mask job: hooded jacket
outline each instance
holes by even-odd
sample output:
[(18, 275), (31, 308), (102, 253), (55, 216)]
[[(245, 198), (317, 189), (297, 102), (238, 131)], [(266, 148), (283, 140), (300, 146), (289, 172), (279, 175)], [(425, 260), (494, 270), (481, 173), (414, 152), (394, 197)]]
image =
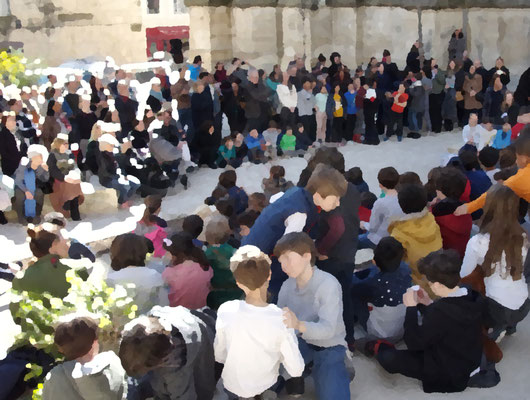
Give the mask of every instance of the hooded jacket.
[(412, 271), (412, 279), (415, 284), (422, 282), (422, 275), (418, 272), (417, 265), (418, 261), (430, 253), (441, 249), (443, 244), (439, 226), (437, 224), (433, 215), (425, 208), (423, 211), (406, 215), (399, 220), (390, 223), (388, 230), (391, 236), (400, 242), (403, 246), (406, 252), (404, 261), (408, 263)]
[(122, 366), (119, 358), (113, 351), (96, 354), (93, 360), (84, 364), (74, 361), (69, 361), (61, 364), (55, 367), (46, 378), (42, 398), (44, 400), (55, 400), (59, 399), (80, 400), (90, 399), (107, 400), (121, 400), (126, 398), (126, 385), (125, 372)]
[[(422, 382), (424, 391), (428, 393), (437, 392), (459, 392), (464, 390), (467, 386), (471, 373), (479, 367), (482, 354), (482, 342), (481, 338), (482, 320), (485, 308), (483, 298), (475, 291), (468, 292), (466, 288), (459, 288), (453, 297), (444, 297), (427, 306), (420, 304), (416, 307), (407, 307), (404, 326), (405, 330), (404, 339), (409, 351), (422, 352), (424, 361), (423, 376)], [(418, 320), (418, 312), (422, 318), (421, 326)]]
[(11, 176), (15, 173), (20, 163), (22, 156), (19, 150), (15, 136), (5, 127), (0, 125), (0, 150), (1, 168), (4, 175)]
[(470, 215), (456, 216), (453, 214), (457, 207), (464, 203), (447, 198), (434, 205), (432, 209), (432, 213), (434, 216), (437, 224), (439, 225), (444, 249), (453, 249), (457, 251), (462, 259), (465, 253), (466, 247), (469, 240), (472, 226), (472, 219)]

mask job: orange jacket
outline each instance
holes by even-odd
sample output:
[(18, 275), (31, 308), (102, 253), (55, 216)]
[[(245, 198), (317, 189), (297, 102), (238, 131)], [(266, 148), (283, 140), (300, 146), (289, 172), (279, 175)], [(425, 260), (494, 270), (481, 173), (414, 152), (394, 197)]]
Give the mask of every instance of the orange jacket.
[[(504, 184), (512, 189), (514, 193), (528, 202), (530, 202), (530, 163), (524, 168), (520, 169), (516, 174), (505, 181)], [(485, 193), (475, 200), (467, 204), (467, 211), (469, 214), (474, 212), (484, 207), (486, 201), (486, 197), (487, 193)]]

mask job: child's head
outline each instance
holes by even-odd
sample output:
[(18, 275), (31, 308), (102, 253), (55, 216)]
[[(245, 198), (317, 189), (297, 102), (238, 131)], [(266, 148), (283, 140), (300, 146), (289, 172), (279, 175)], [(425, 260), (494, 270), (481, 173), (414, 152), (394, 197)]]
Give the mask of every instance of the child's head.
[(377, 178), (381, 188), (389, 190), (395, 189), (399, 182), (400, 176), (396, 169), (392, 167), (387, 167), (380, 170)]
[(237, 177), (237, 173), (233, 170), (229, 170), (222, 172), (219, 176), (219, 185), (224, 188), (228, 190), (236, 185)]
[(132, 377), (139, 377), (144, 375), (153, 370), (170, 363), (171, 368), (175, 372), (179, 371), (186, 363), (186, 356), (187, 348), (184, 338), (177, 328), (173, 327), (171, 332), (165, 329), (156, 317), (142, 316), (126, 324), (122, 340), (120, 344), (119, 355), (122, 365), (127, 374)]
[(423, 184), (418, 174), (414, 172), (410, 171), (409, 171), (400, 175), (398, 185), (405, 185), (410, 184), (423, 185)]
[(291, 126), (286, 126), (285, 134), (289, 136), (292, 136), (293, 135), (293, 131)]
[(59, 350), (67, 360), (74, 360), (86, 356), (90, 351), (94, 357), (99, 352), (98, 337), (98, 322), (88, 317), (78, 317), (66, 322), (60, 323), (55, 329), (54, 338), (54, 342)]
[(504, 169), (511, 168), (516, 165), (517, 158), (515, 148), (515, 146), (511, 145), (501, 150), (500, 149), (499, 158), (499, 165), (500, 169)]
[(205, 237), (208, 244), (213, 245), (217, 245), (225, 243), (229, 238), (232, 232), (231, 231), (228, 220), (225, 216), (219, 215), (214, 215), (207, 223), (205, 227)]
[(258, 129), (252, 129), (251, 131), (250, 129), (249, 135), (254, 138), (258, 138), (259, 134), (257, 130)]
[(276, 244), (274, 250), (274, 254), (278, 259), (281, 264), (283, 271), (291, 278), (297, 278), (309, 267), (311, 267), (315, 264), (317, 252), (313, 241), (306, 233), (300, 232), (294, 232), (283, 236)]
[(302, 123), (298, 123), (297, 126), (297, 131), (301, 133), (304, 132), (304, 125)]
[(466, 188), (467, 184), (467, 179), (463, 173), (458, 169), (454, 167), (446, 167), (441, 170), (435, 182), (436, 193), (438, 198), (441, 198), (445, 197), (454, 200), (459, 200), (463, 194)]
[(348, 183), (342, 174), (334, 168), (324, 164), (318, 164), (314, 170), (306, 186), (306, 190), (313, 195), (313, 200), (315, 205), (321, 207), (324, 211), (328, 212), (336, 208), (340, 205), (340, 198), (346, 194), (348, 186)]
[(476, 152), (472, 151), (466, 150), (464, 151), (463, 151), (459, 154), (459, 158), (461, 162), (463, 167), (465, 171), (479, 170), (480, 168), (479, 162), (478, 159)]
[(268, 126), (268, 128), (274, 130), (278, 129), (278, 125), (276, 121), (274, 120), (270, 120)]
[(211, 196), (205, 199), (205, 204), (209, 205), (213, 205), (220, 199), (225, 197), (229, 194), (228, 193), (227, 189), (223, 187), (218, 185), (212, 192)]
[(364, 207), (371, 210), (372, 209), (374, 204), (377, 199), (377, 196), (371, 192), (362, 192), (360, 196), (360, 205)]
[(146, 207), (143, 216), (142, 220), (145, 224), (149, 224), (153, 222), (155, 216), (157, 216), (160, 211), (162, 203), (162, 197), (157, 195), (150, 195), (145, 198), (144, 203)]
[(228, 218), (231, 218), (234, 214), (235, 212), (234, 201), (228, 197), (227, 197), (220, 199), (215, 202), (215, 206), (218, 212), (222, 215)]
[(484, 167), (486, 169), (491, 169), (495, 168), (496, 165), (499, 160), (499, 150), (489, 146), (485, 146), (479, 153), (478, 157), (480, 162)]
[(248, 295), (248, 293), (262, 288), (266, 289), (271, 275), (271, 270), (270, 268), (271, 262), (270, 258), (257, 247), (251, 245), (247, 245), (239, 248), (230, 259), (230, 268), (239, 287)]
[(190, 215), (184, 218), (182, 226), (183, 231), (187, 233), (194, 239), (198, 237), (201, 233), (203, 229), (204, 225), (203, 219), (199, 216), (194, 214), (195, 215)]
[(522, 169), (526, 167), (530, 162), (530, 135), (521, 135), (517, 140), (515, 144), (516, 152), (517, 159), (516, 160), (517, 166)]
[(230, 136), (228, 136), (223, 139), (223, 145), (229, 150), (231, 150), (233, 148), (234, 144), (233, 138)]
[(171, 239), (164, 239), (164, 248), (172, 255), (172, 265), (178, 265), (186, 261), (193, 261), (199, 264), (203, 267), (207, 267), (209, 263), (203, 251), (193, 244), (193, 238), (186, 232), (180, 232), (171, 236)]
[(153, 253), (154, 249), (153, 243), (148, 239), (142, 236), (132, 233), (128, 233), (117, 236), (112, 242), (110, 250), (111, 266), (115, 272), (130, 266), (145, 266), (145, 260), (148, 253)]
[(27, 233), (30, 239), (29, 246), (34, 256), (40, 258), (50, 254), (53, 254), (63, 258), (67, 258), (69, 247), (67, 242), (53, 225), (49, 227), (53, 229), (45, 229), (48, 224), (44, 224), (34, 228), (28, 228)]
[(347, 181), (355, 185), (358, 185), (364, 183), (362, 170), (358, 167), (354, 167), (346, 171), (344, 175)]
[(249, 195), (248, 204), (248, 209), (256, 211), (260, 213), (268, 206), (268, 202), (266, 197), (264, 193), (256, 192), (253, 193)]
[(423, 186), (412, 184), (400, 186), (398, 194), (398, 201), (402, 211), (406, 214), (418, 213), (423, 211), (427, 205), (428, 200), (426, 191)]
[(404, 255), (404, 249), (401, 243), (392, 237), (388, 236), (381, 239), (380, 241), (374, 250), (374, 261), (378, 268), (383, 272), (392, 272), (396, 271), (399, 267)]
[(433, 293), (444, 298), (448, 291), (454, 289), (458, 285), (460, 278), (461, 261), (458, 253), (454, 250), (438, 250), (419, 260), (418, 265), (418, 271), (427, 278), (429, 286)]
[(250, 230), (259, 216), (260, 215), (257, 211), (249, 209), (240, 214), (238, 218), (238, 222), (240, 230), (240, 234), (242, 237), (247, 236), (250, 232)]
[(484, 128), (488, 131), (491, 131), (493, 129), (493, 125), (490, 119), (488, 118), (484, 118), (483, 120), (483, 124)]
[(270, 177), (271, 179), (280, 180), (280, 179), (285, 177), (285, 170), (283, 166), (275, 165), (270, 168)]
[(509, 132), (511, 131), (511, 127), (510, 123), (506, 122), (502, 125), (502, 128), (503, 132)]

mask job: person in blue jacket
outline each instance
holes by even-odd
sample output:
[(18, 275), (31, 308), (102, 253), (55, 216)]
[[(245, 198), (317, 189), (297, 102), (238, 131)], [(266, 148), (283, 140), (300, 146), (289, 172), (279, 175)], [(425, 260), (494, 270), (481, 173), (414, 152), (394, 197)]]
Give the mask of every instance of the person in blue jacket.
[[(255, 222), (247, 236), (243, 238), (241, 245), (254, 245), (271, 257), (277, 241), (287, 233), (304, 231), (314, 238), (318, 237), (317, 226), (320, 210), (327, 212), (332, 211), (340, 205), (340, 198), (345, 195), (347, 187), (345, 180), (340, 173), (332, 167), (322, 164), (318, 164), (305, 187), (294, 187), (286, 191), (283, 196), (265, 208)], [(287, 275), (283, 272), (277, 259), (273, 257), (271, 280), (269, 286), (270, 301), (275, 303), (282, 283), (287, 279)]]
[(234, 211), (239, 215), (247, 209), (248, 205), (248, 196), (244, 189), (236, 186), (237, 180), (237, 173), (233, 170), (227, 170), (220, 174), (219, 179), (219, 185), (226, 189), (230, 198), (234, 203)]

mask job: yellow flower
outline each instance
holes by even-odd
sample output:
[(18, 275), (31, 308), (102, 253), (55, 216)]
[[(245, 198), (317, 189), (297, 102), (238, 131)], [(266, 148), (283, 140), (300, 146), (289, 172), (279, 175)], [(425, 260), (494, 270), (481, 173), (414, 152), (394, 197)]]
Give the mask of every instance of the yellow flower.
[(51, 300), (50, 298), (50, 303), (51, 307), (55, 309), (59, 309), (59, 308), (63, 307), (63, 301), (59, 298), (52, 298)]
[(131, 308), (132, 311), (137, 311), (138, 310), (138, 306), (136, 305), (132, 305)]
[(132, 320), (133, 319), (134, 319), (136, 315), (135, 312), (132, 312), (128, 314), (128, 318)]
[(99, 328), (101, 328), (102, 329), (111, 324), (111, 320), (105, 317), (101, 317), (103, 318), (100, 318)]

